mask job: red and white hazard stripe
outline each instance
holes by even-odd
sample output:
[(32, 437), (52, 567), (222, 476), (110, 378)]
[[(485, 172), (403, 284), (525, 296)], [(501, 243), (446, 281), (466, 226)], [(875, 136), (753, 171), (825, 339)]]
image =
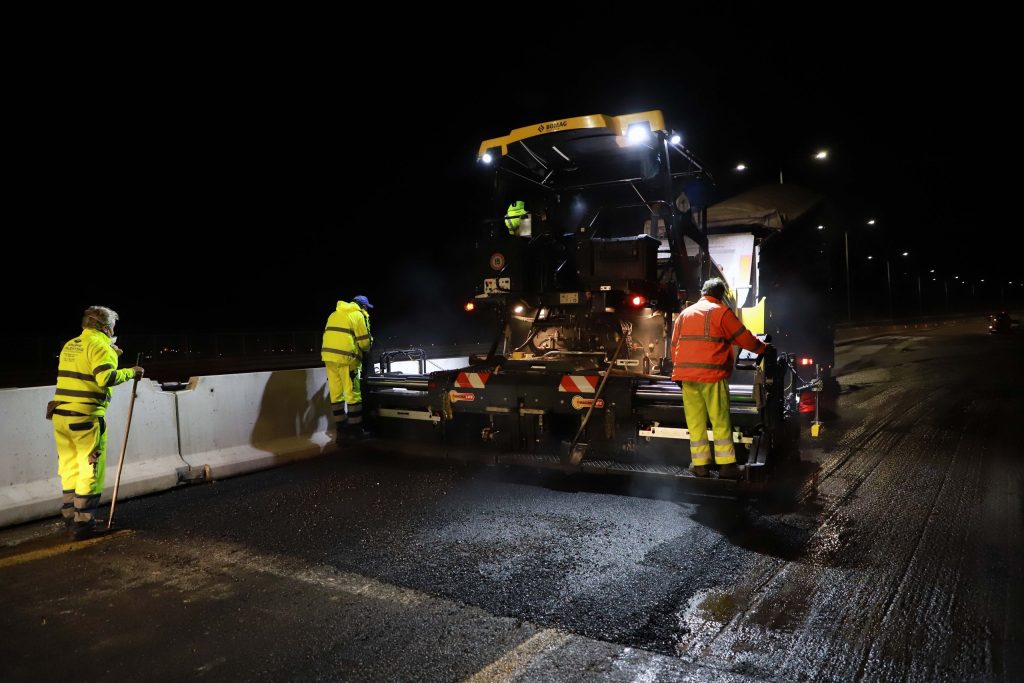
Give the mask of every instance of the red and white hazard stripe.
[(484, 388), (491, 373), (487, 372), (482, 372), (478, 373), (472, 372), (459, 372), (455, 382), (455, 386), (460, 388), (479, 389)]
[(560, 382), (559, 391), (573, 393), (595, 393), (599, 382), (599, 376), (581, 375), (564, 375)]

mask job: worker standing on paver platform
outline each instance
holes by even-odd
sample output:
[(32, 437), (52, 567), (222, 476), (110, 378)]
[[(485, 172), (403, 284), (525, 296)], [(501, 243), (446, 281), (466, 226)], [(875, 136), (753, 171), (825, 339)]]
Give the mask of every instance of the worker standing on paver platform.
[(672, 340), (673, 380), (681, 382), (686, 422), (690, 440), (691, 472), (699, 477), (706, 477), (711, 448), (707, 435), (707, 426), (710, 418), (714, 440), (714, 457), (721, 478), (737, 478), (739, 474), (730, 418), (729, 379), (734, 363), (732, 345), (736, 344), (753, 353), (763, 354), (768, 346), (750, 333), (727, 305), (722, 304), (727, 285), (719, 278), (712, 278), (703, 283), (701, 299), (681, 312), (674, 325)]
[(372, 343), (369, 320), (369, 310), (373, 308), (366, 296), (355, 296), (352, 302), (338, 301), (336, 309), (328, 318), (323, 336), (321, 357), (326, 367), (333, 415), (338, 441), (348, 438), (362, 438), (367, 435), (362, 428), (362, 400), (360, 388), (360, 376), (364, 360), (369, 354)]

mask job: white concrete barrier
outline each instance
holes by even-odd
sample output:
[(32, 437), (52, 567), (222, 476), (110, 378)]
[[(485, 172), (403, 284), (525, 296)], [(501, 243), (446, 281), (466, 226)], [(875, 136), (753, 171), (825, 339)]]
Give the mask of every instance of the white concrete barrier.
[[(46, 404), (54, 396), (54, 386), (0, 390), (0, 526), (58, 514), (61, 503), (61, 485), (57, 472), (57, 458), (52, 422), (45, 419)], [(161, 391), (158, 385), (148, 380), (139, 383), (118, 499), (140, 495), (173, 487), (178, 481), (177, 469), (188, 466), (179, 456), (173, 394)], [(123, 442), (132, 382), (115, 387), (106, 418), (108, 434), (107, 461), (104, 500), (108, 500), (113, 486), (118, 459)]]
[(191, 378), (189, 389), (177, 393), (181, 455), (194, 466), (209, 465), (212, 478), (221, 478), (319, 455), (325, 450), (332, 449), (332, 437), (328, 435), (330, 404), (324, 368), (303, 369)]
[[(175, 487), (186, 470), (201, 471), (208, 465), (211, 478), (221, 478), (314, 456), (334, 448), (325, 368), (317, 368), (191, 378), (189, 390), (165, 392), (149, 379), (139, 383), (119, 495), (122, 499)], [(58, 514), (61, 494), (52, 423), (44, 419), (46, 403), (53, 398), (54, 390), (52, 386), (0, 391), (0, 526)], [(103, 501), (109, 501), (123, 438), (131, 393), (131, 382), (116, 387), (106, 417), (108, 433), (107, 471)], [(466, 367), (467, 357), (427, 360), (428, 371)], [(413, 373), (418, 371), (417, 363), (396, 363), (392, 369)]]

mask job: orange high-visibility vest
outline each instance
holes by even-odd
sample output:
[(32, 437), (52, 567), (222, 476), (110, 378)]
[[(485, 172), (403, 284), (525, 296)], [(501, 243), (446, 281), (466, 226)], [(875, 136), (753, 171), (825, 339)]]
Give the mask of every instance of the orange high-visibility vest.
[(671, 344), (673, 365), (672, 379), (678, 381), (717, 382), (730, 376), (734, 362), (732, 345), (736, 344), (753, 353), (764, 353), (766, 345), (751, 334), (743, 325), (730, 308), (714, 297), (705, 296), (697, 302), (683, 310), (677, 318), (674, 325)]

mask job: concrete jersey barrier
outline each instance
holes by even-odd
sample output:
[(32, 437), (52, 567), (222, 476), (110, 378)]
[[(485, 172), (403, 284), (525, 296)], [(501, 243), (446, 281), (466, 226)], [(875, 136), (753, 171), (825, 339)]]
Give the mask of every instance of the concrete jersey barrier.
[(332, 445), (332, 437), (328, 434), (330, 405), (324, 368), (304, 369), (192, 378), (188, 389), (176, 393), (182, 457), (195, 466), (209, 466), (210, 477), (220, 478), (282, 464), (298, 459), (319, 455)]

